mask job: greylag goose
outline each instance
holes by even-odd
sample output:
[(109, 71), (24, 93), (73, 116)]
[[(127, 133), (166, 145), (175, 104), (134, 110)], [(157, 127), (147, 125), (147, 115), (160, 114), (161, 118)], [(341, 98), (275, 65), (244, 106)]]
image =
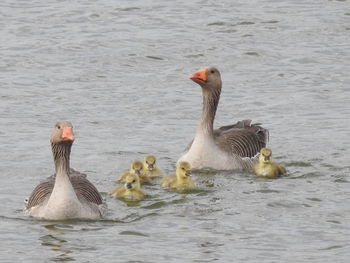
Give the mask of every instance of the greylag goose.
[(161, 186), (166, 187), (172, 188), (181, 191), (192, 189), (196, 186), (195, 185), (192, 179), (190, 178), (191, 172), (190, 173), (191, 168), (190, 164), (187, 162), (180, 162), (176, 164), (176, 174), (164, 177), (161, 183)]
[(251, 120), (244, 120), (232, 125), (224, 126), (214, 130), (213, 125), (216, 112), (219, 101), (222, 85), (220, 73), (215, 67), (210, 67), (198, 70), (196, 73), (190, 75), (189, 78), (200, 85), (202, 89), (203, 101), (203, 106), (201, 119), (194, 138), (178, 161), (186, 161), (190, 163), (193, 169), (207, 169), (222, 170), (245, 169), (252, 169), (254, 164), (257, 162), (257, 157), (261, 148), (266, 146), (266, 142), (268, 138), (268, 130), (263, 128), (257, 124), (252, 124)]
[(111, 195), (115, 197), (123, 199), (126, 201), (139, 201), (143, 199), (145, 195), (141, 189), (140, 180), (138, 175), (133, 173), (134, 174), (127, 174), (124, 179), (125, 183), (124, 186), (118, 186), (114, 187), (111, 191)]
[(276, 178), (286, 173), (286, 170), (284, 166), (280, 164), (276, 163), (272, 161), (272, 153), (271, 149), (267, 148), (262, 148), (260, 152), (259, 158), (259, 162), (254, 166), (254, 172), (256, 176), (269, 178)]
[(51, 220), (80, 219), (96, 219), (101, 218), (106, 210), (106, 206), (100, 194), (93, 184), (87, 179), (85, 174), (80, 173), (70, 168), (70, 157), (71, 147), (75, 138), (73, 132), (73, 128), (71, 122), (58, 122), (55, 126), (51, 133), (50, 141), (55, 165), (55, 175), (49, 177), (41, 182), (32, 192), (27, 202), (25, 211), (27, 215), (40, 218)]

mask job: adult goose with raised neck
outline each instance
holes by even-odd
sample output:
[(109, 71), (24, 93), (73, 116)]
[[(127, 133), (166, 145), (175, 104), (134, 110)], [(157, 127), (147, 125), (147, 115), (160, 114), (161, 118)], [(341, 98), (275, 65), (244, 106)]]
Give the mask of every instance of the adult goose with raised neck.
[(243, 120), (231, 125), (221, 127), (214, 130), (214, 120), (221, 93), (222, 83), (220, 73), (218, 69), (214, 67), (210, 67), (199, 70), (188, 77), (202, 87), (203, 105), (201, 119), (197, 128), (195, 136), (193, 140), (178, 161), (186, 161), (190, 163), (193, 169), (206, 169), (223, 170), (246, 169), (251, 169), (258, 159), (257, 157), (261, 148), (265, 147), (268, 139), (268, 130), (262, 127), (258, 124), (252, 124), (252, 120)]
[(70, 157), (71, 147), (75, 138), (73, 132), (73, 125), (69, 122), (58, 122), (55, 126), (51, 133), (50, 141), (55, 165), (55, 175), (51, 176), (39, 183), (32, 192), (27, 202), (25, 211), (27, 215), (40, 218), (51, 220), (82, 219), (97, 219), (101, 218), (106, 210), (106, 206), (100, 194), (93, 184), (87, 179), (85, 175), (70, 168)]

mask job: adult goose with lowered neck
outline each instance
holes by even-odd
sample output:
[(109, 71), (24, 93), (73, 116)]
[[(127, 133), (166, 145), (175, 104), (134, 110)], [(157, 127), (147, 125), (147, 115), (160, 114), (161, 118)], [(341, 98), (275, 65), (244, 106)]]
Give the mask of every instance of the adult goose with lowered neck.
[(73, 132), (73, 128), (71, 122), (58, 122), (52, 131), (50, 139), (52, 151), (54, 159), (55, 169), (56, 174), (47, 178), (43, 181), (34, 189), (29, 198), (26, 207), (26, 214), (31, 216), (50, 220), (81, 219), (97, 219), (102, 217), (106, 209), (106, 206), (102, 199), (101, 195), (91, 182), (86, 177), (86, 175), (70, 169), (69, 161), (70, 157), (71, 147), (75, 138)]
[(194, 139), (187, 148), (184, 154), (180, 157), (179, 161), (186, 161), (190, 163), (193, 169), (207, 169), (222, 170), (245, 169), (252, 169), (253, 165), (257, 162), (257, 157), (261, 148), (265, 147), (268, 139), (268, 130), (263, 128), (257, 124), (252, 124), (251, 120), (246, 120), (240, 121), (235, 124), (224, 126), (214, 130), (213, 125), (216, 112), (219, 101), (222, 85), (220, 73), (215, 67), (209, 67), (200, 70), (189, 76), (189, 78), (200, 85), (202, 89), (203, 101), (203, 106), (201, 119), (196, 132)]

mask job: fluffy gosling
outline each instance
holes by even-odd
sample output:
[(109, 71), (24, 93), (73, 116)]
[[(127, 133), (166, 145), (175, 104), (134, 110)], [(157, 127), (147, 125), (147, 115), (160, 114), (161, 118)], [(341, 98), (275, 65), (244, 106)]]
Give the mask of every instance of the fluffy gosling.
[(120, 198), (125, 200), (128, 201), (139, 201), (143, 199), (145, 195), (141, 189), (141, 187), (139, 177), (137, 174), (127, 174), (125, 177), (125, 184), (122, 186), (117, 186), (112, 189), (110, 193), (114, 197)]
[(161, 183), (161, 186), (166, 187), (172, 188), (177, 190), (182, 191), (194, 188), (196, 186), (195, 185), (192, 179), (190, 178), (191, 172), (190, 173), (191, 168), (190, 164), (187, 162), (178, 162), (176, 166), (176, 174), (164, 177)]
[(272, 153), (271, 149), (267, 148), (262, 148), (260, 152), (259, 161), (254, 167), (254, 172), (256, 176), (268, 178), (276, 178), (286, 173), (286, 171), (285, 167), (280, 164), (273, 162), (272, 161)]
[(146, 155), (144, 158), (143, 164), (143, 168), (142, 175), (149, 177), (152, 179), (155, 177), (163, 176), (162, 172), (160, 171), (156, 165), (156, 157), (153, 155)]
[(130, 169), (125, 171), (119, 175), (117, 180), (120, 181), (125, 182), (125, 179), (127, 175), (131, 174), (135, 174), (139, 176), (139, 179), (141, 183), (150, 183), (152, 179), (142, 174), (143, 170), (143, 165), (141, 161), (136, 160), (131, 163)]

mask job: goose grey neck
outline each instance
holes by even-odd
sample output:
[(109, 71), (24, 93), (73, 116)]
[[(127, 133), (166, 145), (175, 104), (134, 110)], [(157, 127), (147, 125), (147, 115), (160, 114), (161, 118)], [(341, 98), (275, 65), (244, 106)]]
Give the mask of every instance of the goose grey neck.
[(214, 89), (207, 90), (209, 89), (202, 88), (203, 92), (203, 106), (201, 120), (199, 127), (200, 130), (206, 134), (211, 135), (213, 135), (213, 125), (216, 112), (220, 97), (221, 89), (217, 89), (213, 90)]
[(56, 175), (58, 174), (62, 174), (63, 173), (68, 175), (69, 174), (70, 166), (69, 162), (70, 160), (70, 154), (72, 143), (68, 142), (64, 142), (66, 143), (51, 143), (52, 151), (54, 159)]

